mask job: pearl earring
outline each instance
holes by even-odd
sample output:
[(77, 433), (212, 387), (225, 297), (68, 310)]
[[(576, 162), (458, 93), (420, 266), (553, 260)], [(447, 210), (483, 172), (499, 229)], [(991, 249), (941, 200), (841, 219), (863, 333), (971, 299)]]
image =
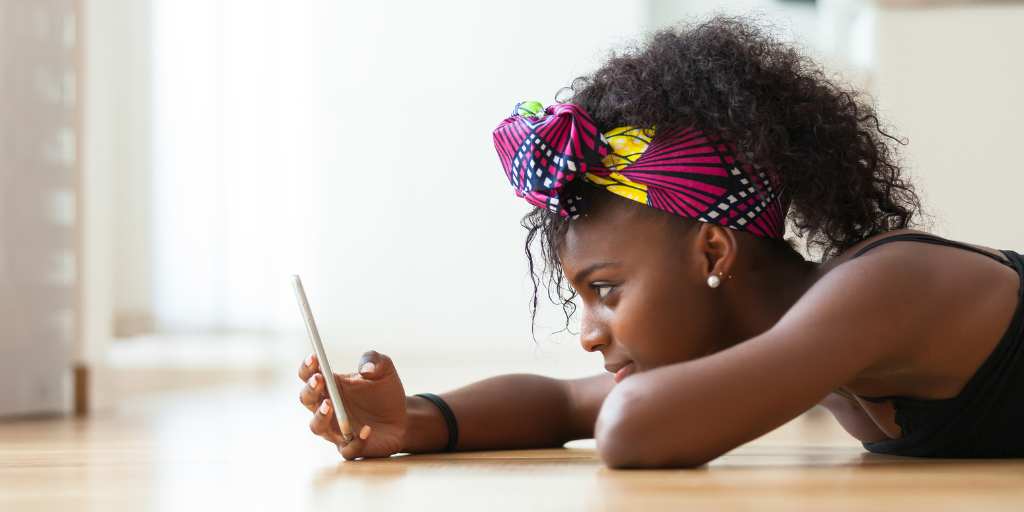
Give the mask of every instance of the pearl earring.
[(707, 282), (708, 286), (712, 288), (716, 288), (720, 285), (721, 281), (719, 277), (715, 275), (712, 275), (708, 277)]

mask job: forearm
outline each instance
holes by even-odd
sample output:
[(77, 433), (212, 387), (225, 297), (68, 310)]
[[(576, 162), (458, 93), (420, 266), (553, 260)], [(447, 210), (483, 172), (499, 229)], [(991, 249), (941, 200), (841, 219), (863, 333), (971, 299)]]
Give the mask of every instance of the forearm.
[[(459, 432), (458, 450), (515, 449), (557, 447), (579, 434), (580, 422), (573, 414), (568, 381), (527, 374), (509, 374), (486, 379), (440, 395), (452, 410), (458, 422)], [(443, 416), (435, 405), (420, 397), (411, 396), (406, 399), (409, 422), (403, 451), (410, 453), (441, 452), (447, 444), (448, 434)]]
[(811, 408), (844, 382), (850, 382), (871, 360), (874, 354), (854, 352), (855, 344), (842, 340), (843, 346), (833, 339), (822, 340), (809, 334), (794, 335), (788, 331), (777, 333), (773, 330), (703, 358), (666, 365), (634, 375), (617, 385), (604, 404), (595, 428), (598, 448), (605, 463), (612, 467), (693, 467), (702, 465), (736, 447), (768, 432)]

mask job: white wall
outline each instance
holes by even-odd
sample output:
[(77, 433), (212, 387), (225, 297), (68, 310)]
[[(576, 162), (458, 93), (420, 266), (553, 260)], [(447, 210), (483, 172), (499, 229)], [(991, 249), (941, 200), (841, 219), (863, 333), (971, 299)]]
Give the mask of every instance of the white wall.
[(98, 80), (106, 80), (102, 91), (94, 91), (105, 96), (112, 115), (112, 123), (105, 142), (118, 155), (112, 162), (113, 187), (111, 228), (115, 233), (111, 262), (116, 272), (112, 301), (115, 335), (151, 328), (153, 302), (151, 281), (153, 252), (151, 236), (152, 202), (151, 186), (152, 180), (151, 128), (152, 122), (152, 83), (151, 8), (150, 1), (88, 0), (96, 15), (92, 18), (93, 30), (88, 33), (94, 48), (93, 76)]
[[(320, 265), (305, 282), (327, 338), (387, 350), (499, 352), (531, 348), (521, 218), (528, 205), (514, 196), (494, 153), (491, 132), (519, 100), (536, 99), (550, 103), (558, 89), (597, 65), (608, 50), (636, 36), (647, 15), (643, 3), (583, 0), (559, 2), (555, 9), (550, 2), (532, 0), (521, 2), (401, 2), (352, 4), (321, 1), (315, 7), (314, 151), (318, 182), (316, 200), (320, 228), (316, 235)], [(559, 324), (552, 305), (547, 330), (537, 330), (540, 338)], [(580, 351), (570, 335), (566, 350)]]
[[(814, 4), (795, 2), (781, 2), (777, 0), (725, 0), (710, 2), (706, 0), (648, 0), (649, 23), (656, 27), (672, 26), (681, 22), (699, 22), (715, 15), (722, 15), (752, 17), (772, 26), (783, 39), (795, 42), (814, 51), (823, 45), (818, 33), (818, 13)], [(834, 4), (837, 0), (819, 0), (819, 4)]]
[(319, 235), (311, 179), (314, 174), (312, 138), (311, 4), (288, 0), (154, 0), (152, 42), (153, 53), (153, 144), (151, 189), (152, 295), (155, 326), (163, 332), (200, 333), (231, 331), (274, 331), (298, 319), (288, 283), (288, 275), (302, 268), (311, 249), (309, 241)]
[(910, 143), (904, 150), (907, 163), (936, 218), (935, 231), (946, 236), (996, 247), (1024, 251), (1024, 226), (1020, 221), (1020, 194), (1024, 187), (1024, 165), (1016, 155), (1024, 140), (1024, 77), (1024, 31), (1024, 4), (959, 5), (928, 9), (904, 9), (882, 6), (877, 10), (875, 88), (882, 113)]

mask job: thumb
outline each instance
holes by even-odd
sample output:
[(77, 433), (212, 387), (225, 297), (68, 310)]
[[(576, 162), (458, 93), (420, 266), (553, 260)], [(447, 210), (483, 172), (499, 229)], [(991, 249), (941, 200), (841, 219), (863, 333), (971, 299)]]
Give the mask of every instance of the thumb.
[(356, 439), (344, 445), (338, 445), (338, 451), (345, 460), (353, 460), (362, 456), (362, 450), (364, 442), (356, 436)]
[(395, 373), (394, 365), (390, 357), (373, 350), (364, 353), (360, 358), (358, 366), (358, 372), (362, 378), (369, 380), (377, 380)]

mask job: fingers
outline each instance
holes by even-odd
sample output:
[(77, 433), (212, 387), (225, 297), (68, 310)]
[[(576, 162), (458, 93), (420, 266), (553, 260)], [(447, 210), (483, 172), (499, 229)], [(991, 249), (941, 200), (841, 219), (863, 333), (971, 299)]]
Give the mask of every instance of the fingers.
[(310, 429), (314, 434), (323, 438), (336, 445), (339, 452), (345, 459), (352, 460), (361, 457), (365, 444), (372, 434), (372, 427), (368, 425), (363, 425), (360, 430), (358, 436), (351, 434), (350, 427), (347, 421), (339, 428), (333, 413), (333, 405), (329, 399), (324, 399), (315, 409), (313, 418), (310, 422)]
[(298, 373), (299, 378), (304, 381), (308, 380), (313, 374), (319, 372), (319, 367), (317, 359), (314, 354), (309, 354), (300, 365)]
[(338, 445), (338, 452), (347, 460), (352, 460), (364, 456), (363, 453), (365, 446), (372, 432), (372, 428), (368, 425), (364, 425), (360, 431), (359, 436), (354, 438), (349, 442)]
[[(315, 434), (337, 445), (339, 453), (346, 459), (350, 460), (362, 457), (366, 444), (373, 432), (372, 426), (362, 425), (357, 435), (351, 431), (351, 425), (346, 421), (344, 425), (338, 425), (334, 414), (333, 405), (326, 392), (325, 376), (320, 371), (316, 356), (311, 354), (300, 365), (298, 375), (305, 383), (300, 393), (300, 402), (314, 414), (308, 427)], [(386, 355), (372, 350), (364, 353), (360, 358), (356, 373), (332, 375), (341, 388), (358, 390), (366, 386), (373, 386), (372, 381), (381, 379), (397, 373), (393, 361)]]
[(362, 441), (357, 438), (352, 441), (345, 444), (338, 444), (338, 451), (345, 460), (353, 460), (361, 456), (363, 443)]
[(332, 405), (329, 399), (324, 399), (316, 409), (313, 417), (310, 422), (310, 429), (314, 434), (324, 438), (333, 443), (340, 445), (345, 442), (333, 413)]
[[(362, 377), (366, 379), (378, 379), (387, 375), (395, 371), (394, 365), (390, 357), (373, 350), (366, 352), (361, 356), (357, 366), (357, 373)], [(306, 381), (313, 375), (319, 372), (319, 365), (316, 356), (311, 353), (300, 365), (298, 375), (301, 380)]]
[(300, 401), (309, 411), (314, 412), (323, 400), (327, 396), (326, 389), (322, 375), (318, 373), (314, 373), (308, 379), (300, 392)]
[(359, 375), (365, 379), (370, 380), (374, 380), (382, 378), (395, 372), (395, 367), (390, 357), (373, 350), (364, 353), (360, 358), (357, 368)]

